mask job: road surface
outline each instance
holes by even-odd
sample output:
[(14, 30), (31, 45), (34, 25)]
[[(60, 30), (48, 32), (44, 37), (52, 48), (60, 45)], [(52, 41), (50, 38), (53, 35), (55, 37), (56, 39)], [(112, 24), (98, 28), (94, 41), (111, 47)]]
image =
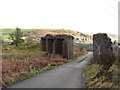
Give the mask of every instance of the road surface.
[(51, 70), (45, 72), (30, 78), (22, 81), (13, 85), (7, 88), (85, 88), (85, 86), (84, 69), (90, 59), (92, 58), (93, 54), (94, 53), (90, 52), (89, 53), (79, 58), (78, 59), (68, 63), (60, 66)]

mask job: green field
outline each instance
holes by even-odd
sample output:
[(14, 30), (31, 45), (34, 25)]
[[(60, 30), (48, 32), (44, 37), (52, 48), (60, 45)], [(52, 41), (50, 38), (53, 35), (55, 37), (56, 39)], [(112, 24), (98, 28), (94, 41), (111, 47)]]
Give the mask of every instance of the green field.
[[(53, 32), (57, 33), (55, 32), (59, 33), (58, 32), (66, 32), (73, 33), (75, 31), (64, 29), (48, 29), (42, 28), (38, 29), (32, 28), (34, 29), (21, 29), (23, 33), (31, 31), (41, 30), (44, 31), (42, 30), (47, 30), (46, 32), (44, 33), (48, 32), (48, 30), (52, 30), (53, 30)], [(2, 34), (2, 38), (4, 42), (10, 42), (12, 41), (8, 38), (10, 37), (9, 34), (14, 32), (16, 29), (17, 28), (12, 28), (14, 29), (0, 29), (1, 32), (0, 33)], [(29, 38), (27, 36), (23, 36), (22, 39), (24, 39)], [(62, 30), (63, 31), (61, 31), (61, 30)], [(34, 33), (34, 35), (35, 35), (35, 34)]]
[[(10, 37), (9, 34), (14, 32), (16, 29), (0, 29), (1, 32), (0, 32), (2, 36), (2, 38), (4, 41), (5, 42), (10, 42), (13, 41), (8, 38)], [(23, 33), (24, 32), (35, 30), (41, 30), (39, 29), (21, 29)], [(22, 37), (22, 39), (25, 39), (29, 37), (27, 37)]]
[(9, 39), (9, 35), (2, 35), (3, 40), (7, 42), (12, 41)]
[[(9, 34), (15, 31), (17, 29), (0, 29), (1, 32), (2, 30), (2, 34)], [(23, 32), (35, 30), (41, 30), (39, 29), (21, 29)]]
[[(37, 28), (28, 29), (24, 29), (20, 28), (24, 34), (22, 38), (23, 39), (25, 39), (29, 37), (30, 38), (35, 39), (33, 40), (38, 40), (40, 36), (41, 37), (47, 34), (48, 34), (52, 33), (50, 34), (68, 34), (73, 35), (76, 39), (78, 37), (83, 38), (83, 36), (80, 36), (80, 32), (75, 31), (68, 29), (60, 28), (62, 29), (58, 28), (60, 29), (54, 28), (47, 29), (45, 28), (39, 28), (35, 29)], [(0, 31), (3, 31), (1, 32), (0, 33), (2, 34), (2, 38), (4, 42), (11, 42), (10, 38), (9, 40), (8, 37), (9, 39), (9, 34), (13, 33), (14, 31), (15, 33), (16, 28), (10, 28), (12, 29), (6, 28), (8, 29), (3, 28), (5, 29), (0, 29)], [(86, 37), (89, 38), (89, 37), (90, 36)]]

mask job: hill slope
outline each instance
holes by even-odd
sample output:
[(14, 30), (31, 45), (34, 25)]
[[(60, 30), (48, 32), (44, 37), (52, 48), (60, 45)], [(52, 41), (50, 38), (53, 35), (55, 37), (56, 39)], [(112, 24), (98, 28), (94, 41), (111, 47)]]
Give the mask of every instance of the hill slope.
[[(41, 37), (45, 36), (47, 34), (68, 34), (74, 36), (74, 38), (85, 39), (91, 39), (91, 36), (83, 33), (71, 30), (67, 29), (21, 29), (23, 32), (23, 39), (25, 39), (29, 37), (33, 38), (34, 39), (39, 39)], [(2, 29), (2, 34), (4, 42), (10, 42), (10, 39), (7, 38), (9, 38), (9, 34), (15, 31), (15, 29)]]

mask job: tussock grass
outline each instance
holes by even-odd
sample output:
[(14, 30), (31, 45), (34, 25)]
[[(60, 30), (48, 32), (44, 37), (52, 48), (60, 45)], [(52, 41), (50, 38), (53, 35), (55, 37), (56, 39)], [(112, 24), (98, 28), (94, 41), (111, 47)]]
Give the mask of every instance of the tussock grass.
[(119, 76), (120, 78), (120, 73), (119, 69), (116, 64), (117, 63), (118, 65), (117, 61), (113, 63), (113, 65), (108, 69), (110, 70), (105, 70), (103, 69), (103, 65), (99, 64), (97, 64), (93, 63), (93, 62), (92, 58), (91, 61), (89, 65), (87, 66), (85, 75), (86, 79), (86, 86), (89, 88), (119, 88), (120, 84), (120, 80)]

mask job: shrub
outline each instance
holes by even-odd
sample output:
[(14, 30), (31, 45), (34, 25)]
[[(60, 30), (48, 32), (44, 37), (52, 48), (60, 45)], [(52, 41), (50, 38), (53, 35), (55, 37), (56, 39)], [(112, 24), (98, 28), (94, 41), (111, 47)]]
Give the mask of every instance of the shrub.
[(112, 52), (103, 52), (103, 54), (102, 52), (100, 56), (99, 54), (99, 58), (97, 62), (97, 63), (103, 65), (103, 69), (107, 70), (111, 67), (109, 66), (113, 66), (112, 65), (116, 59), (115, 54)]

